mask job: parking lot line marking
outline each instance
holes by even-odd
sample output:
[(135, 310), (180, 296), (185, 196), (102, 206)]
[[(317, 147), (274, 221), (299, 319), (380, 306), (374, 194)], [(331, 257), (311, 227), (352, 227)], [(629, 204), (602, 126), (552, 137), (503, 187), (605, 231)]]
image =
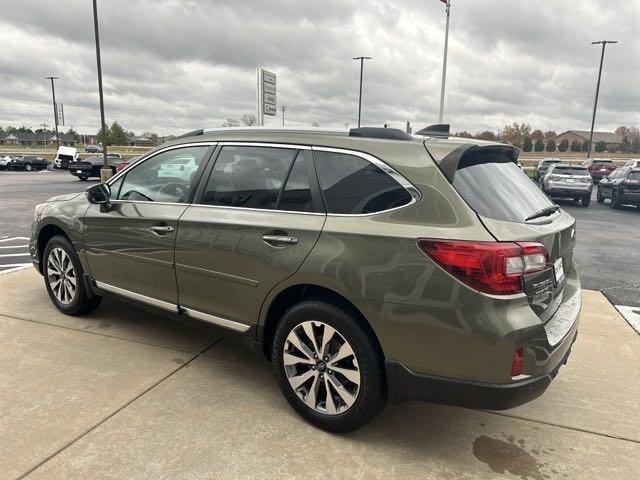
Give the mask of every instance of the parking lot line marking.
[[(0, 275), (20, 271), (34, 266), (31, 264), (22, 264), (22, 265), (10, 268), (4, 270), (0, 270)], [(4, 267), (4, 265), (1, 267), (0, 268)]]
[(634, 307), (619, 305), (615, 305), (615, 307), (631, 327), (640, 335), (640, 307)]
[(29, 256), (31, 254), (29, 253), (14, 253), (10, 254), (0, 254), (0, 258), (9, 257), (25, 256)]
[(26, 248), (29, 246), (25, 244), (26, 245), (18, 245), (4, 246), (0, 246), (0, 249), (7, 249), (22, 248)]
[(11, 267), (20, 267), (28, 265), (33, 265), (30, 263), (16, 263), (12, 264), (0, 264), (0, 268)]
[(7, 242), (15, 240), (29, 240), (29, 238), (27, 237), (9, 237), (11, 238), (6, 238), (0, 239), (0, 242)]

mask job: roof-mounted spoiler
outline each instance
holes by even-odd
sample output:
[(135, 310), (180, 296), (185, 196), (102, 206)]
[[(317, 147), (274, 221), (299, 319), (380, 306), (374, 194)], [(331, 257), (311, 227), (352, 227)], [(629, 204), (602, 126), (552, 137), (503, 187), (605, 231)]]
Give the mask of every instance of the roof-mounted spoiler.
[(426, 127), (416, 132), (415, 135), (425, 136), (448, 137), (450, 136), (450, 124), (435, 124)]

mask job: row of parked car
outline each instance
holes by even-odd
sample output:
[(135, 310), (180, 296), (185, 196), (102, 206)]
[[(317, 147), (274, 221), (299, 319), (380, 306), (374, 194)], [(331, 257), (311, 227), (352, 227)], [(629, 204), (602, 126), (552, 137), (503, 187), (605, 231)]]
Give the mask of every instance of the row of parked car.
[(549, 197), (558, 198), (568, 198), (580, 202), (583, 207), (587, 207), (590, 201), (594, 184), (597, 184), (597, 192), (596, 196), (598, 203), (604, 203), (605, 199), (610, 199), (612, 208), (618, 208), (625, 203), (640, 206), (640, 159), (629, 159), (622, 168), (617, 168), (613, 161), (609, 159), (588, 159), (580, 165), (573, 165), (565, 163), (559, 158), (547, 158), (540, 160), (534, 171), (534, 179)]
[(46, 169), (49, 161), (35, 155), (25, 155), (21, 156), (7, 155), (0, 158), (0, 170), (15, 170), (36, 171)]

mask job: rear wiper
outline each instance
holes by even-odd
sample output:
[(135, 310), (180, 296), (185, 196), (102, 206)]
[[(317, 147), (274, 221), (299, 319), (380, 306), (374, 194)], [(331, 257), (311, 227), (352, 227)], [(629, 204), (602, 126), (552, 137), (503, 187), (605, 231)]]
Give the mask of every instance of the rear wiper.
[(546, 216), (550, 215), (554, 213), (560, 209), (560, 205), (554, 204), (553, 205), (546, 207), (535, 213), (526, 218), (525, 221), (527, 221)]

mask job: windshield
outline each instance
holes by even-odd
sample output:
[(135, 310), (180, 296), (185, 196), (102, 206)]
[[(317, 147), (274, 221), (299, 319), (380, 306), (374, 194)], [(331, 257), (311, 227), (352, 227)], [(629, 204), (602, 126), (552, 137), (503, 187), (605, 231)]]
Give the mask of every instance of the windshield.
[(469, 205), (479, 214), (494, 219), (516, 222), (524, 222), (526, 218), (547, 207), (551, 206), (552, 202), (548, 198), (510, 158), (504, 155), (480, 152), (469, 154), (462, 158), (453, 179), (453, 185)]
[(593, 161), (593, 166), (609, 166), (613, 165), (613, 162), (611, 161)]
[(565, 167), (557, 166), (552, 170), (552, 174), (565, 175), (585, 176), (589, 175), (587, 169), (583, 167)]
[(633, 180), (640, 180), (640, 171), (633, 171), (635, 172), (630, 172), (628, 176), (628, 179)]

